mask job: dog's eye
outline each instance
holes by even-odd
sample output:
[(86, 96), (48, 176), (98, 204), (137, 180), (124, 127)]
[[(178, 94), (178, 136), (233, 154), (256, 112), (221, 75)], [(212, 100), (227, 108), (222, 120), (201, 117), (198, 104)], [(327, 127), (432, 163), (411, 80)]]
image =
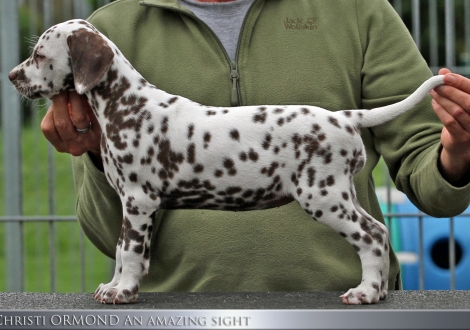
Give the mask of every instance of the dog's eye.
[(46, 58), (45, 56), (37, 52), (36, 51), (35, 58), (38, 60), (42, 60)]

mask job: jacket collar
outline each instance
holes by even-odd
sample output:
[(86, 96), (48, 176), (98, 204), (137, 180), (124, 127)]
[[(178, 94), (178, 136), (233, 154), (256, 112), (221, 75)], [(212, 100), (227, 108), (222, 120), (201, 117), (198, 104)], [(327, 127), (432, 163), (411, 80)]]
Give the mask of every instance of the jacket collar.
[(187, 11), (187, 9), (179, 4), (178, 0), (143, 0), (139, 1), (139, 4), (145, 6), (151, 6), (169, 8)]
[(178, 2), (178, 0), (143, 0), (139, 2), (140, 5), (147, 6), (163, 7), (167, 8), (171, 8), (175, 9), (184, 10), (184, 7), (180, 6)]

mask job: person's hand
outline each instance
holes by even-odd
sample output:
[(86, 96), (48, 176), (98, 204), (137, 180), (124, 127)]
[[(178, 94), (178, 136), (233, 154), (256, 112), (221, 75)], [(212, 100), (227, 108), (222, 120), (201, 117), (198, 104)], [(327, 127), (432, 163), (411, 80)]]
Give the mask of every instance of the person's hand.
[(101, 129), (97, 120), (92, 110), (85, 97), (73, 92), (65, 92), (53, 97), (51, 105), (43, 119), (41, 125), (41, 129), (44, 135), (59, 152), (69, 153), (74, 156), (79, 156), (88, 151), (94, 162), (100, 168), (100, 149)]
[(444, 125), (441, 136), (441, 142), (443, 147), (440, 156), (440, 161), (439, 165), (441, 173), (448, 182), (456, 186), (464, 186), (470, 182), (470, 79), (464, 77), (460, 75), (452, 73), (447, 69), (441, 69), (438, 74), (445, 75), (444, 81), (445, 85), (439, 86), (430, 93), (433, 98), (432, 105), (435, 112)]

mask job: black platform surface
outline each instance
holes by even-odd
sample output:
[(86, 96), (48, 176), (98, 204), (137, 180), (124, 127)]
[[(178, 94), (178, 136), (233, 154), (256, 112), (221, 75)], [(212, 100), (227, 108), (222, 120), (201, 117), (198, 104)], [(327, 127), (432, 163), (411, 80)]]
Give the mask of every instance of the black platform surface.
[(165, 293), (140, 293), (138, 303), (122, 305), (104, 305), (93, 300), (91, 293), (72, 293), (68, 294), (60, 293), (0, 293), (0, 310), (76, 310), (84, 309), (88, 310), (111, 309), (142, 309), (152, 310), (159, 309), (170, 310), (174, 309), (181, 310), (208, 309), (252, 309), (256, 310), (291, 309), (343, 309), (348, 310), (355, 309), (366, 310), (371, 309), (378, 310), (403, 309), (420, 310), (449, 309), (470, 310), (470, 291), (458, 291), (390, 291), (387, 299), (372, 305), (351, 306), (342, 304), (340, 298), (341, 292), (305, 292), (283, 293)]
[(93, 300), (91, 293), (82, 294), (24, 293), (0, 293), (0, 329), (100, 329), (104, 328), (121, 329), (289, 329), (456, 329), (470, 329), (470, 291), (396, 291), (390, 292), (387, 299), (373, 305), (349, 306), (342, 304), (339, 292), (247, 293), (140, 293), (139, 301), (133, 304), (119, 305), (104, 305)]

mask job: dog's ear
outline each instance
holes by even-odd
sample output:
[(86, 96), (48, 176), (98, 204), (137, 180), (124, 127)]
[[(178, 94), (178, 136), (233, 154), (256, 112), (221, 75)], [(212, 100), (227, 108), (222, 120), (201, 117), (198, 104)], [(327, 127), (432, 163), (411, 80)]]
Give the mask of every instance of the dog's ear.
[(85, 29), (81, 29), (68, 36), (67, 41), (69, 47), (75, 88), (78, 94), (83, 94), (87, 92), (97, 85), (110, 68), (114, 54), (108, 44), (102, 36), (94, 32)]

